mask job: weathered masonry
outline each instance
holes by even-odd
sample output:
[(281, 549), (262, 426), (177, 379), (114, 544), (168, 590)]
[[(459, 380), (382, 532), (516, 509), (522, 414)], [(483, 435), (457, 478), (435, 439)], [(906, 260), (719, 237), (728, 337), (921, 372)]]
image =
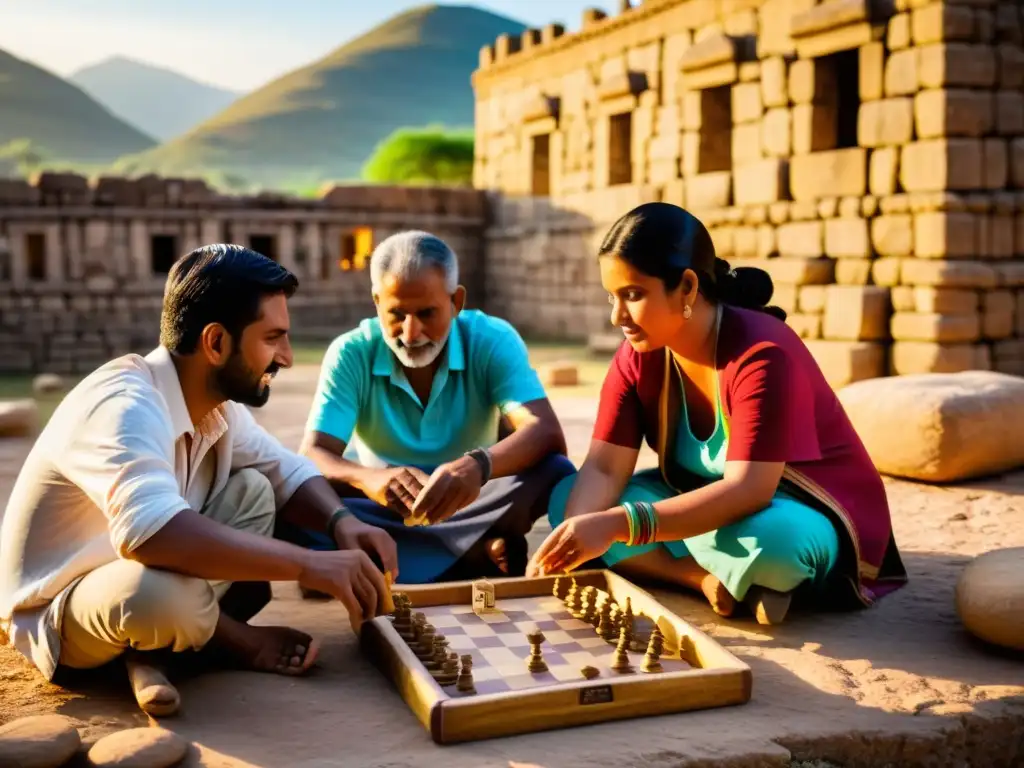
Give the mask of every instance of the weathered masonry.
[(86, 372), (116, 355), (131, 351), (146, 352), (157, 344), (163, 290), (168, 271), (177, 259), (200, 244), (230, 242), (246, 245), (282, 263), (298, 275), (301, 288), (290, 303), (294, 337), (331, 338), (374, 312), (365, 260), (376, 242), (401, 229), (416, 228), (431, 230), (447, 240), (461, 257), (464, 279), (474, 300), (479, 294), (482, 234), (487, 210), (485, 195), (473, 190), (340, 186), (329, 189), (318, 199), (299, 199), (267, 194), (255, 197), (220, 197), (201, 182), (150, 177), (139, 179), (103, 178), (91, 182), (77, 175), (44, 174), (34, 183), (0, 179), (0, 371)]
[(1024, 375), (1024, 28), (1021, 4), (1004, 0), (890, 0), (652, 0), (633, 6), (626, 0), (614, 18), (588, 9), (576, 34), (554, 24), (485, 46), (473, 81), (477, 102), (475, 186), (504, 193), (488, 241), (486, 303), (528, 332), (582, 337), (608, 330), (607, 308), (593, 260), (600, 237), (615, 218), (642, 201), (663, 200), (689, 207), (710, 227), (721, 257), (765, 267), (777, 282), (776, 298), (835, 384), (884, 374), (988, 368)]

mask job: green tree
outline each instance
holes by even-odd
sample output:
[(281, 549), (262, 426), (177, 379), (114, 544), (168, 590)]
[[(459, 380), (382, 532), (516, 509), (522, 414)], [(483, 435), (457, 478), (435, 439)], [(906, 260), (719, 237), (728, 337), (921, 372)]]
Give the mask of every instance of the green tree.
[(27, 176), (40, 169), (47, 160), (48, 153), (29, 139), (24, 138), (12, 140), (4, 145), (0, 145), (0, 165), (10, 165), (16, 167), (21, 174)]
[(472, 131), (448, 131), (435, 127), (398, 129), (379, 144), (363, 168), (363, 179), (372, 183), (470, 185), (472, 181), (474, 156), (474, 139)]

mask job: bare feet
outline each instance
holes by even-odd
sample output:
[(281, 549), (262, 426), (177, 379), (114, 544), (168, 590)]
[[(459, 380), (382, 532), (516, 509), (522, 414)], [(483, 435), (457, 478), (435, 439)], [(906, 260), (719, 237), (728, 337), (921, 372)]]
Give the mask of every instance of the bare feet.
[(508, 573), (508, 562), (505, 539), (500, 538), (490, 540), (486, 544), (486, 549), (489, 557), (503, 573)]
[(315, 661), (319, 650), (319, 642), (306, 633), (286, 627), (274, 626), (254, 626), (238, 622), (222, 614), (213, 639), (219, 648), (225, 651), (246, 668), (253, 670), (294, 676), (306, 673)]
[(162, 669), (146, 662), (133, 652), (129, 652), (124, 658), (131, 686), (139, 707), (152, 717), (167, 717), (176, 714), (180, 706), (180, 696), (176, 688), (168, 681)]
[(758, 586), (749, 588), (745, 601), (750, 608), (759, 624), (764, 625), (775, 625), (783, 622), (789, 610), (792, 598), (792, 593), (785, 593)]
[(725, 617), (731, 616), (735, 607), (735, 600), (718, 578), (708, 572), (701, 580), (701, 590), (709, 602), (713, 610), (719, 615)]

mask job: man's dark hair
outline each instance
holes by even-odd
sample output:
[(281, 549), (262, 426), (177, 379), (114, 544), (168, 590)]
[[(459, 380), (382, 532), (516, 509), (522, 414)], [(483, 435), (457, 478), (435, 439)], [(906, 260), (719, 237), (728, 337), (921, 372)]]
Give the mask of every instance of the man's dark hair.
[(196, 351), (203, 328), (212, 323), (221, 323), (236, 341), (246, 327), (260, 318), (260, 303), (264, 297), (282, 292), (289, 298), (298, 288), (298, 277), (275, 261), (251, 249), (231, 244), (213, 244), (197, 248), (176, 262), (169, 273), (164, 294), (160, 333), (160, 344), (176, 354), (190, 354)]

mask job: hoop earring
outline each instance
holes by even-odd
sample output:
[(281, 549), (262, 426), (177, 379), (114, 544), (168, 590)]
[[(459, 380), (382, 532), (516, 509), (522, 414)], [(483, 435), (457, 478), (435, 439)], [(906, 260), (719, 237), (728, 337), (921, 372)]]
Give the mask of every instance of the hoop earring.
[(692, 315), (692, 308), (688, 305), (684, 305), (683, 316), (685, 320), (689, 320)]

